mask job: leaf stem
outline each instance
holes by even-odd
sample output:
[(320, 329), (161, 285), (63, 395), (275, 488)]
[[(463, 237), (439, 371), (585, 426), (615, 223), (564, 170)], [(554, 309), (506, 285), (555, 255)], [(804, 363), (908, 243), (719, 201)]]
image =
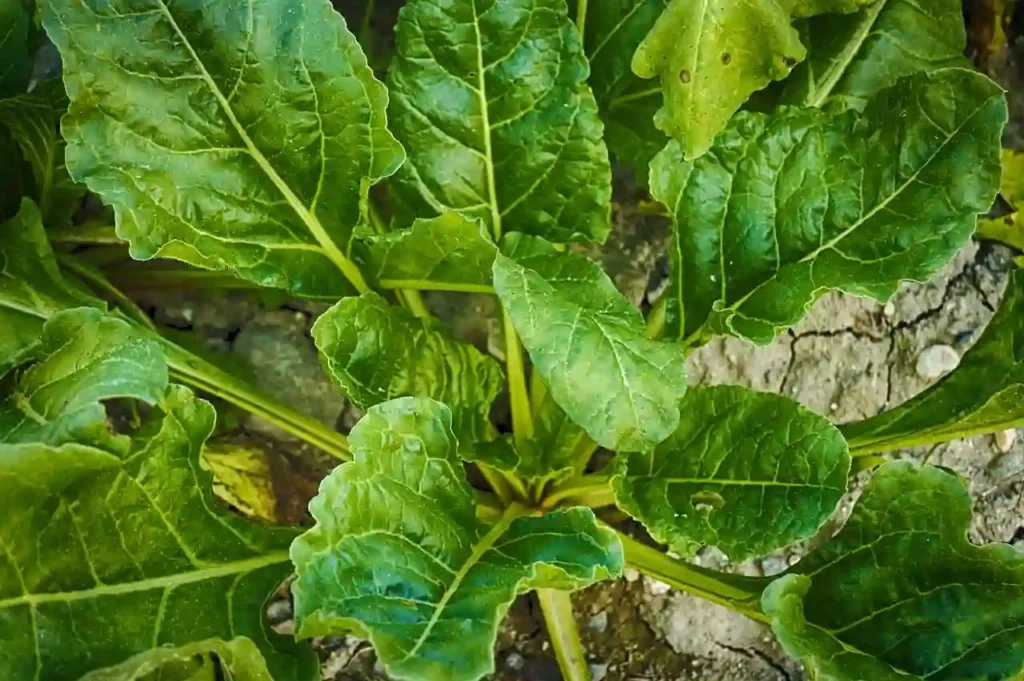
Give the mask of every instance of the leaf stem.
[(371, 33), (371, 21), (375, 8), (376, 0), (367, 0), (366, 7), (362, 19), (359, 37), (359, 42), (364, 52), (368, 57), (372, 56)]
[(609, 477), (605, 475), (590, 474), (573, 478), (560, 485), (556, 486), (543, 500), (542, 508), (550, 509), (559, 505), (566, 506), (576, 506), (580, 505), (592, 508), (599, 508), (614, 505), (615, 500)]
[(580, 42), (582, 48), (585, 40), (585, 32), (588, 7), (588, 0), (578, 0), (577, 9), (576, 23), (580, 36)]
[(69, 229), (58, 230), (50, 233), (50, 241), (57, 244), (76, 245), (120, 245), (126, 243), (116, 235), (115, 227), (104, 221), (97, 221), (82, 224)]
[(74, 273), (99, 292), (106, 295), (108, 299), (124, 312), (129, 318), (152, 331), (157, 331), (156, 326), (150, 317), (133, 301), (124, 294), (97, 270), (82, 263), (69, 254), (57, 252), (56, 257), (60, 265)]
[(523, 349), (507, 311), (503, 305), (502, 310), (507, 362), (507, 377), (509, 385), (513, 428), (517, 442), (528, 441), (534, 437), (534, 426), (530, 398), (527, 389)]
[(538, 589), (536, 593), (544, 618), (550, 641), (563, 677), (564, 681), (591, 681), (592, 677), (588, 666), (574, 615), (569, 592), (556, 589)]
[(646, 333), (647, 338), (654, 340), (659, 339), (664, 332), (667, 310), (667, 295), (662, 295), (658, 300), (647, 318)]

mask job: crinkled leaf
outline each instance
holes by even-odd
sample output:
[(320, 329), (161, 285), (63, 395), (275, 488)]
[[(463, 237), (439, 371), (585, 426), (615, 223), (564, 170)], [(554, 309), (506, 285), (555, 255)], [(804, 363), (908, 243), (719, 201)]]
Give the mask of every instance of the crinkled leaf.
[(843, 426), (842, 430), (855, 454), (864, 454), (950, 440), (1024, 425), (1024, 273), (1014, 273), (999, 310), (975, 345), (964, 355), (958, 367), (934, 386), (896, 408), (865, 420)]
[(376, 280), (383, 288), (491, 292), (491, 270), (497, 250), (486, 228), (477, 220), (470, 220), (455, 212), (447, 212), (435, 218), (415, 220), (411, 228), (394, 232), (372, 239), (369, 246), (369, 254)]
[[(192, 643), (176, 647), (160, 647), (141, 653), (122, 663), (106, 669), (90, 672), (79, 681), (198, 681), (203, 678), (200, 674), (209, 668), (211, 681), (222, 678), (228, 681), (274, 681), (257, 646), (249, 638), (239, 637), (228, 641), (213, 639)], [(212, 663), (215, 658), (217, 667)], [(218, 668), (222, 675), (217, 675)]]
[(484, 223), (494, 234), (517, 231), (539, 234), (555, 241), (588, 240), (603, 241), (609, 230), (610, 168), (595, 101), (586, 81), (589, 71), (576, 28), (568, 18), (564, 0), (476, 0), (472, 2), (412, 0), (403, 7), (396, 28), (396, 52), (389, 73), (391, 127), (410, 155), (392, 185), (414, 216), (430, 216), (453, 210)]
[(954, 476), (937, 468), (896, 462), (878, 469), (840, 534), (802, 560), (767, 588), (762, 597), (763, 610), (771, 617), (773, 630), (788, 653), (803, 660), (822, 681), (909, 681), (917, 678), (938, 681), (996, 681), (1012, 677), (1024, 668), (1024, 557), (1009, 544), (973, 545), (966, 536), (971, 520), (971, 499), (963, 484)]
[(711, 152), (693, 163), (684, 161), (679, 144), (670, 144), (651, 164), (651, 191), (674, 215), (675, 229), (671, 249), (672, 268), (667, 313), (667, 333), (693, 341), (721, 332), (765, 343), (800, 319), (819, 294), (832, 289), (885, 301), (903, 279), (926, 280), (953, 256), (973, 232), (977, 214), (989, 209), (998, 183), (999, 140), (1007, 109), (1001, 89), (982, 75), (962, 69), (946, 69), (905, 79), (874, 96), (865, 111), (834, 114), (815, 109), (785, 108), (770, 116), (746, 112), (736, 115)]
[(47, 319), (60, 310), (86, 305), (103, 306), (100, 302), (83, 293), (75, 286), (64, 279), (58, 266), (43, 226), (39, 209), (30, 199), (24, 199), (16, 216), (0, 225), (0, 330), (0, 377), (23, 360), (39, 342), (43, 325)]
[(498, 363), (472, 346), (452, 339), (434, 320), (417, 318), (404, 309), (391, 306), (376, 293), (367, 293), (362, 296), (343, 299), (319, 318), (311, 330), (327, 371), (350, 399), (360, 406), (368, 407), (402, 396), (431, 397), (448, 405), (453, 411), (455, 431), (466, 443), (492, 439), (497, 435), (489, 419), (490, 406), (503, 387), (504, 375)]
[(60, 51), (71, 107), (63, 122), (70, 173), (116, 209), (118, 234), (130, 242), (134, 258), (173, 257), (207, 269), (225, 270), (257, 284), (285, 289), (301, 295), (334, 296), (349, 294), (362, 281), (347, 258), (353, 227), (361, 220), (369, 186), (393, 172), (403, 159), (402, 150), (385, 128), (386, 91), (371, 73), (356, 41), (327, 0), (246, 2), (242, 0), (195, 0), (185, 4), (156, 0), (50, 0), (43, 5), (43, 24)]
[(55, 446), (70, 442), (93, 445), (109, 451), (123, 452), (129, 445), (128, 439), (111, 434), (103, 401), (119, 398), (130, 398), (156, 405), (167, 388), (168, 372), (159, 343), (148, 334), (122, 320), (107, 316), (98, 309), (85, 307), (56, 313), (43, 327), (40, 340), (33, 353), (39, 360), (16, 375), (7, 387), (10, 393), (0, 398), (0, 443), (18, 444), (32, 442)]
[(180, 386), (171, 388), (152, 417), (133, 438), (130, 452), (124, 457), (74, 443), (57, 447), (41, 444), (0, 445), (0, 495), (5, 520), (0, 530), (0, 640), (5, 641), (0, 661), (0, 679), (74, 680), (89, 671), (110, 666), (162, 645), (176, 646), (211, 637), (247, 636), (257, 641), (278, 681), (313, 679), (317, 667), (314, 654), (266, 631), (263, 612), (266, 600), (289, 571), (286, 548), (296, 533), (283, 529), (269, 529), (217, 508), (209, 491), (210, 476), (199, 469), (200, 450), (215, 421), (214, 409)]
[(540, 238), (517, 234), (508, 235), (494, 264), (494, 286), (535, 366), (557, 404), (599, 444), (615, 451), (649, 450), (675, 430), (679, 420), (678, 402), (686, 390), (683, 352), (677, 344), (648, 340), (642, 314), (624, 298), (598, 264), (577, 252), (561, 252)]
[(49, 80), (38, 84), (31, 92), (0, 101), (0, 125), (7, 129), (19, 146), (24, 157), (30, 163), (34, 184), (34, 197), (42, 212), (44, 224), (49, 228), (65, 228), (71, 226), (71, 218), (85, 192), (85, 186), (74, 184), (65, 165), (65, 146), (59, 130), (60, 118), (67, 109), (67, 98), (60, 80)]
[(963, 55), (966, 39), (961, 3), (957, 0), (877, 0), (852, 16), (825, 14), (806, 21), (801, 34), (807, 46), (807, 57), (784, 82), (782, 103), (816, 106), (835, 101), (861, 109), (875, 93), (894, 84), (899, 78), (919, 72), (954, 66), (968, 66), (969, 62)]
[(1020, 210), (1024, 208), (1024, 153), (1005, 148), (1002, 152), (1002, 176), (1000, 184), (1000, 194), (1010, 205), (1012, 212), (999, 218), (979, 218), (976, 234), (977, 238), (998, 241), (1020, 250), (1024, 250), (1024, 220), (1020, 215)]
[(460, 681), (477, 679), (494, 670), (493, 647), (498, 624), (516, 595), (533, 588), (577, 588), (618, 574), (622, 567), (622, 549), (613, 532), (598, 526), (590, 509), (575, 508), (532, 517), (525, 508), (513, 506), (492, 526), (476, 520), (472, 490), (465, 479), (448, 407), (425, 398), (400, 398), (372, 408), (350, 433), (354, 462), (340, 465), (324, 482), (309, 508), (318, 524), (296, 540), (291, 549), (298, 576), (293, 588), (300, 637), (352, 632), (370, 639), (392, 678), (425, 681)]
[(665, 102), (654, 118), (656, 126), (679, 141), (684, 158), (693, 159), (705, 153), (733, 115), (754, 92), (788, 75), (793, 67), (807, 56), (798, 32), (791, 24), (793, 20), (827, 12), (853, 12), (868, 2), (864, 0), (712, 0), (703, 3), (689, 0), (672, 0), (633, 56), (632, 69), (642, 78), (660, 78)]
[(30, 80), (32, 69), (32, 58), (31, 47), (33, 27), (30, 0), (0, 0), (0, 98), (10, 97), (24, 92)]
[(846, 490), (851, 458), (842, 435), (828, 420), (809, 411), (787, 398), (732, 385), (707, 388), (691, 388), (680, 404), (681, 419), (678, 429), (652, 452), (618, 456), (612, 483), (618, 506), (642, 522), (654, 537), (682, 555), (691, 555), (704, 545), (716, 545), (734, 561), (767, 553), (814, 534), (832, 514)]

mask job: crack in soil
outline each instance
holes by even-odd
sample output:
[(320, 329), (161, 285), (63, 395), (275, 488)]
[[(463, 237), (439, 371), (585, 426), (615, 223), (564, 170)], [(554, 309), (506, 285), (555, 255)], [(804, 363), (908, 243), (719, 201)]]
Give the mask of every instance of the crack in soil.
[(759, 660), (770, 667), (780, 675), (780, 677), (786, 681), (793, 681), (791, 675), (783, 666), (759, 649), (754, 647), (746, 648), (734, 646), (717, 641), (713, 644), (720, 648), (724, 649), (752, 660)]

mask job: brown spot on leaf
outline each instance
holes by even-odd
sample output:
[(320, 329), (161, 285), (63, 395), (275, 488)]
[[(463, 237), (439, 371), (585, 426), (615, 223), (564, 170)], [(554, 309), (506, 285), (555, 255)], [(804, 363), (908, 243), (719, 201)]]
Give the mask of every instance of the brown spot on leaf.
[(789, 69), (796, 65), (796, 59), (789, 56), (783, 58), (784, 63)]
[(691, 81), (691, 76), (690, 72), (686, 69), (682, 69), (679, 74), (679, 78), (682, 83), (686, 84)]
[(726, 52), (722, 54), (721, 59), (723, 65), (727, 65), (731, 62), (732, 56), (727, 52)]

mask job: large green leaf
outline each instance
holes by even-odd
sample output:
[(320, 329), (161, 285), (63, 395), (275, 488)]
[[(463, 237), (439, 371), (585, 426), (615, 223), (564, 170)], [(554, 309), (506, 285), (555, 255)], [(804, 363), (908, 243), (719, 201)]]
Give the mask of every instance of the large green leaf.
[(72, 442), (87, 444), (122, 453), (130, 446), (128, 439), (110, 433), (103, 401), (118, 398), (134, 398), (156, 405), (167, 388), (168, 372), (159, 343), (149, 334), (123, 321), (107, 316), (98, 309), (86, 307), (61, 312), (54, 315), (42, 330), (40, 341), (33, 354), (41, 359), (20, 373), (8, 386), (9, 394), (0, 398), (0, 443), (18, 444), (32, 442), (54, 446)]
[(966, 39), (961, 3), (957, 0), (878, 0), (853, 16), (826, 14), (807, 20), (801, 33), (807, 45), (808, 56), (784, 82), (782, 103), (819, 106), (832, 101), (861, 108), (873, 94), (897, 82), (899, 78), (919, 72), (954, 66), (967, 66), (969, 62), (963, 55)]
[(214, 639), (192, 643), (177, 647), (160, 647), (141, 653), (122, 663), (106, 669), (94, 671), (82, 677), (81, 681), (202, 681), (222, 679), (226, 681), (274, 681), (258, 648), (249, 638), (238, 637), (229, 641)]
[(397, 52), (389, 70), (391, 127), (410, 155), (392, 186), (415, 215), (426, 217), (452, 209), (483, 222), (495, 235), (515, 231), (537, 234), (556, 241), (583, 239), (603, 241), (609, 231), (610, 169), (595, 101), (586, 81), (589, 70), (576, 29), (567, 16), (565, 0), (476, 0), (469, 2), (410, 0), (402, 9), (396, 29)]
[(362, 219), (369, 186), (395, 171), (404, 153), (385, 127), (386, 91), (374, 78), (356, 41), (327, 0), (248, 2), (244, 0), (48, 0), (43, 7), (43, 25), (60, 50), (71, 107), (63, 122), (69, 171), (116, 209), (118, 234), (130, 242), (134, 258), (169, 256), (209, 269), (225, 270), (257, 284), (285, 289), (301, 295), (338, 296), (366, 286), (349, 257), (353, 227)]
[(945, 441), (1024, 425), (1024, 273), (1014, 273), (1000, 308), (977, 343), (965, 354), (957, 368), (934, 386), (894, 409), (841, 428), (853, 451), (859, 455)]
[(417, 318), (404, 309), (390, 306), (382, 297), (373, 292), (362, 296), (344, 299), (321, 316), (314, 325), (312, 333), (328, 373), (352, 401), (365, 408), (402, 396), (430, 397), (449, 405), (454, 415), (454, 429), (459, 438), (469, 442), (492, 440), (497, 434), (489, 419), (490, 406), (503, 387), (504, 377), (499, 363), (472, 346), (452, 339), (433, 318)]
[(642, 78), (660, 78), (665, 102), (654, 118), (656, 126), (678, 140), (685, 159), (693, 159), (705, 153), (733, 115), (754, 92), (788, 75), (793, 67), (807, 56), (797, 31), (791, 24), (794, 19), (829, 12), (852, 12), (868, 2), (864, 0), (710, 0), (703, 2), (672, 0), (633, 56), (632, 69)]
[(691, 555), (703, 545), (716, 545), (735, 561), (766, 553), (812, 535), (827, 520), (846, 491), (851, 458), (841, 433), (826, 419), (811, 412), (788, 398), (734, 386), (690, 389), (679, 405), (682, 416), (678, 429), (652, 452), (619, 455), (612, 483), (618, 506), (643, 522), (654, 537), (682, 555)]
[(210, 492), (210, 476), (199, 468), (200, 449), (214, 425), (214, 409), (181, 387), (172, 387), (150, 419), (133, 438), (130, 451), (123, 457), (72, 442), (58, 447), (34, 443), (0, 445), (0, 500), (4, 521), (0, 526), (0, 638), (5, 643), (0, 659), (0, 679), (74, 680), (89, 671), (123, 662), (131, 656), (165, 645), (178, 646), (203, 638), (247, 636), (259, 642), (277, 681), (312, 679), (317, 669), (314, 654), (268, 632), (262, 615), (266, 600), (289, 571), (286, 548), (295, 534), (292, 530), (267, 528), (217, 508)]
[(22, 93), (28, 85), (31, 76), (33, 56), (31, 52), (32, 30), (32, 13), (30, 0), (0, 0), (0, 98), (8, 97)]
[(901, 462), (888, 464), (877, 471), (841, 532), (770, 585), (762, 596), (762, 606), (785, 650), (803, 661), (821, 681), (996, 681), (1013, 677), (1024, 668), (1024, 559), (1019, 551), (1006, 544), (974, 545), (966, 537), (971, 518), (971, 500), (961, 481), (941, 469)]
[(291, 549), (298, 576), (293, 588), (300, 637), (352, 631), (370, 639), (392, 678), (422, 681), (470, 681), (494, 670), (493, 649), (498, 623), (517, 594), (536, 588), (578, 588), (621, 572), (623, 555), (615, 533), (598, 526), (590, 509), (576, 508), (535, 516), (519, 505), (511, 506), (494, 525), (486, 526), (476, 519), (472, 489), (467, 483), (451, 428), (451, 413), (445, 406), (426, 398), (402, 398), (372, 408), (350, 433), (354, 461), (340, 466), (324, 481), (310, 508), (318, 525), (297, 539)]
[(946, 69), (907, 78), (874, 96), (864, 112), (829, 113), (818, 109), (785, 108), (770, 116), (746, 112), (736, 115), (711, 152), (693, 163), (684, 161), (680, 145), (672, 143), (651, 164), (651, 190), (674, 214), (675, 229), (671, 249), (672, 269), (667, 311), (667, 333), (694, 342), (724, 332), (764, 343), (798, 320), (821, 293), (833, 289), (885, 301), (904, 279), (924, 280), (941, 268), (972, 235), (977, 214), (988, 210), (998, 185), (1000, 134), (1007, 115), (1002, 89), (980, 74), (960, 69)]
[(648, 451), (674, 431), (679, 421), (678, 402), (686, 390), (683, 352), (677, 344), (654, 341), (646, 338), (644, 321), (639, 311), (624, 298), (598, 264), (579, 253), (560, 251), (542, 239), (514, 233), (508, 236), (494, 265), (494, 286), (531, 358), (557, 404), (599, 444), (615, 451)]

